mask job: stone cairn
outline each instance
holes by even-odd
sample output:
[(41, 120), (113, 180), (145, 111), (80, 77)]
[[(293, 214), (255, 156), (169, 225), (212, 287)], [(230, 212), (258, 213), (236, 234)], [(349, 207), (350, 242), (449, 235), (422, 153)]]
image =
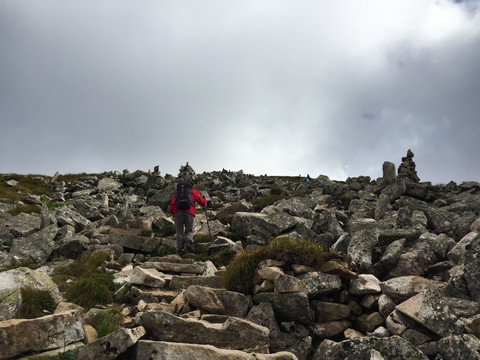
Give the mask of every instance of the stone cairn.
[(402, 157), (402, 162), (399, 167), (398, 170), (398, 177), (402, 178), (406, 178), (411, 180), (417, 183), (421, 181), (420, 180), (415, 169), (416, 165), (414, 161), (413, 160), (414, 154), (410, 149), (407, 151), (407, 155), (406, 157)]

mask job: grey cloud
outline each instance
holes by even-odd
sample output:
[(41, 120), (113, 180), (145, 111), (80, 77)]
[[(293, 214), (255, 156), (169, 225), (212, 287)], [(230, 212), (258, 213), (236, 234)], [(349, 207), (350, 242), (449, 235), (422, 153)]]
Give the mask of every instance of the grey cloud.
[[(406, 1), (388, 5), (380, 1), (330, 3), (308, 1), (293, 5), (287, 1), (244, 2), (146, 1), (70, 1), (46, 0), (41, 2), (26, 0), (0, 2), (0, 150), (2, 157), (0, 172), (41, 173), (148, 169), (159, 164), (161, 171), (176, 174), (179, 167), (187, 161), (198, 171), (242, 168), (247, 172), (294, 175), (308, 173), (312, 176), (323, 174), (339, 179), (361, 175), (380, 176), (383, 160), (398, 162), (409, 147), (414, 151), (420, 178), (427, 181), (467, 180), (480, 178), (480, 170), (460, 160), (474, 161), (480, 145), (475, 138), (479, 131), (479, 85), (475, 78), (480, 60), (480, 18), (475, 6), (480, 1), (469, 1), (456, 4), (446, 1)], [(454, 12), (452, 19), (459, 19), (459, 31), (436, 42), (420, 34), (433, 10)], [(186, 129), (187, 140), (178, 143), (182, 128)], [(467, 10), (469, 15), (462, 18), (455, 9)]]

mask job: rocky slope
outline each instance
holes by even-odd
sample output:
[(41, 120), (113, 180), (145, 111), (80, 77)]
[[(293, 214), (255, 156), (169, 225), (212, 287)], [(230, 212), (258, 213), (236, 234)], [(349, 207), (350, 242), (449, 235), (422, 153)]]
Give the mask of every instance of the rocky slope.
[[(80, 177), (68, 184), (51, 178), (52, 194), (47, 196), (23, 195), (21, 203), (56, 203), (55, 210), (43, 204), (41, 213), (11, 215), (8, 211), (19, 205), (18, 201), (0, 199), (0, 268), (11, 269), (0, 272), (0, 359), (13, 359), (50, 351), (72, 351), (76, 359), (340, 359), (480, 359), (480, 236), (480, 184), (476, 182), (440, 185), (420, 182), (416, 174), (413, 153), (409, 152), (399, 167), (387, 162), (383, 166), (383, 177), (374, 181), (367, 177), (350, 178), (343, 182), (330, 180), (325, 175), (315, 178), (255, 176), (229, 171), (196, 174), (188, 164), (180, 169), (179, 178), (190, 180), (207, 197), (210, 209), (208, 227), (203, 212), (195, 218), (196, 233), (212, 234), (212, 241), (205, 245), (211, 255), (226, 248), (236, 252), (254, 250), (267, 244), (274, 238), (287, 235), (293, 239), (309, 238), (326, 245), (339, 256), (325, 263), (321, 269), (268, 259), (258, 264), (253, 292), (246, 294), (225, 289), (222, 284), (222, 271), (209, 261), (195, 261), (175, 255), (155, 256), (159, 245), (175, 246), (175, 237), (158, 235), (172, 223), (167, 211), (177, 178), (169, 175), (161, 176), (157, 168), (153, 173), (136, 172), (110, 173)], [(61, 259), (75, 259), (95, 249), (110, 252), (112, 260), (102, 266), (115, 277), (114, 297), (125, 316), (123, 329), (97, 339), (90, 324), (91, 315), (101, 309), (86, 310), (67, 302), (50, 275)], [(58, 305), (54, 313), (35, 319), (16, 319), (15, 315), (22, 304), (21, 288), (49, 289)], [(281, 199), (257, 212), (251, 210), (255, 201), (272, 194), (283, 195)], [(33, 270), (22, 265), (29, 261), (42, 266)], [(5, 179), (13, 189), (18, 185)]]

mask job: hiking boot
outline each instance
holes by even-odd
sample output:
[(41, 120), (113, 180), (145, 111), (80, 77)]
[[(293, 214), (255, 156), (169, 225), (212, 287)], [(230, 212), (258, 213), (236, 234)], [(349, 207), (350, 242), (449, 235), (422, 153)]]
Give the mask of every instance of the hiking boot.
[(177, 254), (181, 257), (183, 257), (185, 253), (185, 250), (183, 249), (177, 252)]

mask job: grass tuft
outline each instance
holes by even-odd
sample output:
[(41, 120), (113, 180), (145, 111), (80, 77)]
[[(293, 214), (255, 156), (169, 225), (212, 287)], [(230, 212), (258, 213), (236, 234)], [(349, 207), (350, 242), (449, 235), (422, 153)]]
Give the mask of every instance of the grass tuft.
[(97, 305), (105, 305), (113, 302), (113, 296), (110, 288), (112, 280), (112, 276), (99, 269), (84, 274), (74, 282), (72, 286), (68, 289), (65, 295), (67, 300), (83, 307), (89, 309)]
[(105, 261), (110, 260), (110, 254), (102, 251), (96, 251), (83, 257), (79, 260), (68, 265), (56, 268), (52, 277), (61, 291), (66, 293), (65, 296), (70, 301), (86, 308), (90, 308), (98, 304), (107, 304), (113, 302), (113, 298), (110, 288), (111, 288), (112, 276), (106, 273), (98, 267)]
[(21, 291), (22, 303), (18, 312), (16, 313), (15, 318), (22, 319), (32, 319), (45, 316), (47, 312), (48, 313), (52, 313), (55, 309), (55, 301), (52, 296), (50, 292), (46, 290), (41, 290), (30, 288), (23, 288)]
[(277, 260), (285, 262), (287, 266), (296, 263), (301, 263), (318, 269), (325, 261), (333, 257), (336, 254), (327, 251), (325, 245), (317, 243), (308, 239), (304, 239), (297, 241), (287, 236), (274, 239), (267, 245), (249, 253), (243, 252), (235, 257), (227, 267), (223, 277), (223, 282), (227, 290), (236, 291), (246, 294), (251, 294), (254, 286), (253, 281), (258, 263), (264, 260), (269, 259)]
[(100, 338), (120, 329), (122, 326), (123, 320), (124, 318), (119, 309), (114, 308), (103, 311), (100, 312), (93, 317), (90, 323), (90, 325), (94, 327), (97, 331)]

